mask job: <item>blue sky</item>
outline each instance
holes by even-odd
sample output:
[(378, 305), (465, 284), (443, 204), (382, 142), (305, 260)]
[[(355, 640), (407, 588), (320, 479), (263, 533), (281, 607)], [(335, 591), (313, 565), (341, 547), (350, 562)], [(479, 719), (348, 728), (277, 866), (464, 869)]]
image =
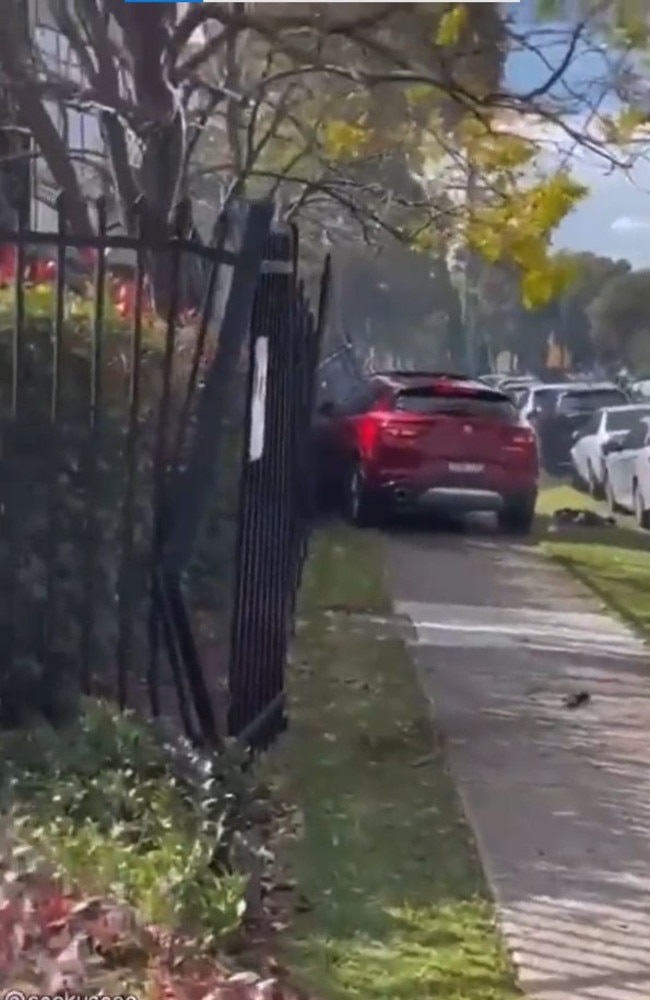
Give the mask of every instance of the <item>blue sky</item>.
[[(641, 163), (628, 176), (622, 171), (611, 171), (599, 156), (581, 150), (571, 159), (575, 175), (589, 187), (591, 193), (566, 220), (557, 232), (556, 246), (576, 250), (586, 250), (614, 257), (626, 257), (637, 267), (650, 267), (650, 163)], [(554, 92), (556, 96), (566, 98), (570, 93), (584, 98), (585, 109), (601, 97), (602, 81), (606, 68), (607, 53), (584, 46)], [(514, 52), (509, 58), (507, 68), (507, 82), (517, 91), (522, 92), (544, 82), (548, 78), (549, 69), (537, 52)], [(566, 25), (548, 23), (536, 28), (535, 44), (538, 48), (543, 40), (543, 57), (551, 67), (558, 66), (566, 49)], [(529, 22), (536, 0), (523, 0), (519, 6), (509, 5), (509, 12), (522, 27)]]

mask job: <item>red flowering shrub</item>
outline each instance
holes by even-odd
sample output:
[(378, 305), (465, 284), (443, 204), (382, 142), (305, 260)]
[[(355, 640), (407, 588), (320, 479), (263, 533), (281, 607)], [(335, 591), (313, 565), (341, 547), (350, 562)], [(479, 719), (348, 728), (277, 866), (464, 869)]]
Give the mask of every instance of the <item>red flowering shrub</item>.
[[(124, 319), (133, 319), (136, 301), (136, 279), (118, 279), (109, 275), (108, 282), (110, 298), (119, 316)], [(27, 263), (24, 278), (26, 285), (46, 285), (55, 283), (57, 275), (56, 260), (38, 257)], [(15, 284), (17, 263), (17, 249), (13, 246), (2, 246), (0, 250), (0, 288)], [(150, 320), (154, 317), (153, 303), (148, 288), (145, 282), (142, 301), (142, 315)], [(82, 259), (89, 268), (88, 278), (90, 295), (92, 295), (92, 279), (91, 270), (94, 265), (93, 251), (86, 251)]]
[(29, 995), (64, 995), (68, 993), (121, 996), (145, 994), (152, 1000), (291, 1000), (275, 979), (265, 979), (252, 972), (233, 972), (217, 961), (204, 958), (197, 963), (195, 946), (181, 935), (144, 923), (134, 908), (103, 897), (85, 897), (79, 893), (67, 893), (61, 885), (35, 868), (20, 865), (18, 871), (5, 862), (0, 885), (0, 984)]

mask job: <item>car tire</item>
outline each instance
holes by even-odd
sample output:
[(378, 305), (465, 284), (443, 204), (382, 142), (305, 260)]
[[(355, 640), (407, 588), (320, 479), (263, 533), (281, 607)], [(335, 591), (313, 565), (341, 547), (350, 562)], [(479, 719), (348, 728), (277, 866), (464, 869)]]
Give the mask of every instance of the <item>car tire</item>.
[(640, 529), (647, 530), (650, 528), (650, 511), (646, 508), (645, 499), (637, 482), (634, 487), (634, 511), (636, 523)]
[(571, 484), (574, 489), (581, 492), (584, 491), (586, 485), (576, 468), (575, 465), (572, 465), (571, 474)]
[(526, 535), (530, 533), (533, 527), (535, 516), (535, 499), (526, 498), (525, 500), (505, 501), (503, 508), (498, 512), (498, 524), (499, 530), (507, 534)]
[(616, 514), (621, 513), (621, 509), (615, 499), (609, 479), (607, 479), (605, 483), (605, 499), (608, 513), (611, 517)]
[(601, 489), (590, 462), (588, 463), (587, 472), (587, 488), (589, 495), (595, 499), (600, 499), (602, 496)]
[(360, 528), (373, 527), (378, 523), (378, 506), (377, 501), (366, 481), (361, 463), (356, 460), (351, 468), (347, 483), (345, 502), (345, 510), (348, 521), (353, 525)]

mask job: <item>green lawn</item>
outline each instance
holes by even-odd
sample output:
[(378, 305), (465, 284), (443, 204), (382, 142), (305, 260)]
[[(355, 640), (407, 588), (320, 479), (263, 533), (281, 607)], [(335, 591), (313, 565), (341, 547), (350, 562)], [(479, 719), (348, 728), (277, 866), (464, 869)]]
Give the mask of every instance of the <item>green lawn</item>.
[(337, 528), (320, 532), (311, 555), (303, 592), (302, 625), (294, 667), (290, 670), (292, 727), (283, 744), (270, 757), (272, 779), (284, 801), (294, 805), (294, 823), (279, 852), (307, 902), (282, 940), (282, 957), (300, 985), (323, 1000), (358, 998), (365, 1000), (507, 1000), (519, 996), (493, 924), (493, 905), (487, 900), (480, 868), (403, 642), (395, 635), (382, 639), (345, 612), (327, 613), (326, 605), (382, 612), (387, 606), (379, 544), (374, 535)]
[(650, 534), (637, 530), (631, 518), (617, 516), (618, 527), (586, 529), (578, 527), (549, 532), (550, 516), (554, 510), (563, 507), (588, 508), (604, 512), (604, 506), (569, 486), (562, 485), (545, 488), (540, 494), (538, 505), (538, 534), (542, 550), (561, 563), (572, 573), (586, 583), (616, 612), (650, 634)]

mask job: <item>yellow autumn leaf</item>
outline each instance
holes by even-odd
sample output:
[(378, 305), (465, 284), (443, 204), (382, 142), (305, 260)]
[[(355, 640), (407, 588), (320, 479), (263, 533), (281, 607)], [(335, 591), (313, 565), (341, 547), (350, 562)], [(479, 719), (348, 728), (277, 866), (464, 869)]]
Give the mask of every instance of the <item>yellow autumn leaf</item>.
[(477, 116), (473, 115), (467, 115), (456, 125), (456, 133), (458, 140), (461, 145), (470, 146), (478, 140), (484, 139), (489, 133), (489, 127), (487, 123)]
[(607, 141), (623, 145), (631, 141), (642, 127), (648, 124), (649, 114), (633, 108), (627, 108), (616, 116), (603, 116), (602, 125)]
[(436, 89), (427, 84), (421, 84), (405, 88), (404, 95), (409, 105), (418, 105), (430, 100), (436, 91)]
[(645, 46), (648, 41), (649, 33), (647, 20), (644, 14), (633, 13), (627, 17), (624, 8), (627, 5), (619, 3), (620, 15), (614, 29), (615, 40), (621, 44), (634, 48), (640, 48)]
[(555, 258), (547, 258), (542, 266), (524, 271), (521, 279), (522, 300), (525, 307), (529, 309), (540, 307), (566, 290), (571, 280), (571, 271), (563, 261), (559, 261)]
[(540, 227), (545, 234), (553, 231), (575, 205), (587, 195), (588, 189), (582, 184), (574, 180), (566, 172), (559, 172), (544, 185), (540, 185), (537, 192), (537, 217)]
[(553, 294), (553, 283), (551, 275), (546, 270), (534, 269), (523, 273), (521, 279), (521, 291), (522, 301), (526, 309), (533, 309), (540, 306), (549, 301)]
[(430, 228), (421, 229), (421, 230), (413, 236), (410, 242), (410, 245), (413, 250), (420, 252), (429, 252), (433, 250), (435, 243), (435, 238)]
[(362, 153), (370, 140), (371, 134), (370, 130), (359, 125), (340, 120), (332, 120), (325, 125), (323, 131), (323, 143), (325, 154), (333, 159), (353, 159)]
[(438, 46), (445, 47), (450, 47), (456, 45), (460, 40), (468, 20), (468, 12), (465, 4), (454, 4), (451, 8), (444, 12), (441, 17), (437, 28), (435, 41)]
[(477, 252), (482, 256), (490, 263), (495, 263), (500, 260), (503, 254), (503, 244), (499, 234), (498, 230), (488, 223), (479, 222), (475, 222), (469, 224), (467, 235), (467, 241), (471, 249)]
[(554, 231), (565, 216), (586, 193), (585, 188), (573, 180), (567, 173), (560, 171), (551, 178), (523, 190), (510, 187), (506, 195), (495, 203), (475, 205), (467, 222), (465, 236), (468, 245), (483, 256), (489, 262), (508, 261), (516, 265), (522, 276), (522, 298), (526, 308), (535, 308), (543, 304), (567, 286), (571, 276), (571, 264), (550, 255), (550, 242)]
[(510, 135), (499, 133), (485, 137), (473, 144), (472, 157), (475, 166), (487, 171), (514, 170), (527, 164), (536, 156), (537, 150), (535, 144), (531, 141)]

